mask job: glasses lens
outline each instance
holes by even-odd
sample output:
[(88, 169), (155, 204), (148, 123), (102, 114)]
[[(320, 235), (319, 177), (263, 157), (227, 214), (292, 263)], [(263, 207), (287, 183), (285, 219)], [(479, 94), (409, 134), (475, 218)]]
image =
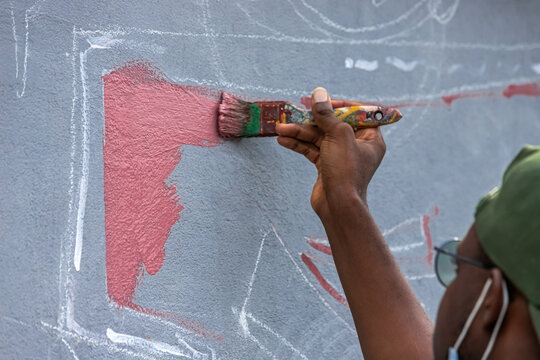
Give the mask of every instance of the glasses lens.
[(435, 268), (437, 276), (439, 280), (444, 286), (448, 286), (455, 278), (457, 269), (456, 259), (453, 257), (444, 253), (456, 254), (457, 248), (460, 242), (456, 240), (452, 240), (443, 244), (443, 245), (439, 248), (445, 252), (439, 251), (438, 251), (436, 256), (435, 263)]

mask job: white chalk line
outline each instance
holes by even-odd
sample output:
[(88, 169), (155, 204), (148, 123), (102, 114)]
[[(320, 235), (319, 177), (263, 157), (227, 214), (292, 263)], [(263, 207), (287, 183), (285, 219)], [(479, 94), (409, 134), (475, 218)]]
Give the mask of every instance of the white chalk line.
[[(215, 70), (218, 81), (225, 82), (226, 80), (222, 70), (223, 66), (217, 45), (215, 36), (208, 37), (210, 50), (210, 57), (211, 63)], [(203, 25), (206, 33), (213, 35), (214, 33), (213, 27), (211, 25), (213, 22), (210, 11), (209, 0), (203, 0), (203, 9), (202, 13), (203, 19)]]
[(45, 322), (41, 321), (42, 328), (46, 330), (50, 330), (55, 332), (57, 336), (61, 339), (66, 339), (83, 340), (90, 343), (90, 345), (95, 345), (99, 346), (106, 347), (108, 351), (112, 352), (116, 352), (123, 353), (127, 355), (148, 360), (155, 360), (156, 358), (145, 354), (132, 351), (126, 348), (120, 346), (112, 342), (105, 337), (97, 334), (93, 332), (86, 331), (84, 334), (66, 330), (60, 327), (55, 326)]
[(539, 75), (540, 75), (540, 63), (536, 63), (538, 64), (533, 64), (531, 67), (534, 72)]
[[(253, 286), (260, 261), (264, 244), (269, 232), (265, 232), (263, 236), (261, 242), (258, 252), (253, 272), (252, 272), (248, 286), (247, 294), (241, 309), (240, 317), (245, 316), (246, 310), (247, 305), (250, 298)], [(243, 328), (244, 332), (249, 330), (245, 321), (240, 323)]]
[(408, 62), (394, 56), (390, 56), (385, 58), (386, 63), (387, 63), (402, 71), (409, 72), (414, 70), (419, 63), (419, 61), (417, 60), (408, 61)]
[(29, 51), (28, 44), (29, 44), (28, 40), (29, 34), (29, 23), (28, 12), (30, 9), (25, 11), (25, 41), (23, 65), (22, 84), (22, 89), (21, 91), (17, 90), (16, 94), (18, 98), (20, 98), (24, 96), (25, 91), (26, 87), (27, 75), (28, 51)]
[(79, 199), (77, 211), (76, 231), (74, 257), (73, 260), (76, 272), (80, 270), (80, 264), (81, 260), (85, 212), (87, 196), (87, 192), (89, 169), (90, 148), (88, 139), (89, 135), (87, 112), (87, 92), (86, 81), (87, 79), (85, 67), (88, 52), (94, 48), (90, 47), (84, 51), (79, 53), (80, 69), (80, 75), (82, 87), (82, 129), (83, 137), (82, 144), (83, 148), (82, 171), (79, 186)]
[(192, 358), (200, 360), (210, 360), (215, 360), (216, 358), (215, 351), (207, 345), (203, 344), (203, 346), (206, 346), (210, 351), (211, 356), (210, 359), (208, 359), (208, 354), (201, 352), (194, 348), (189, 344), (181, 337), (179, 333), (175, 333), (178, 342), (182, 345), (186, 347), (186, 349), (192, 353)]
[(76, 215), (74, 211), (75, 193), (75, 183), (74, 176), (76, 157), (76, 134), (75, 111), (78, 100), (76, 76), (76, 67), (77, 39), (76, 28), (72, 27), (73, 38), (71, 59), (72, 71), (72, 85), (73, 93), (71, 115), (70, 121), (71, 151), (68, 200), (68, 217), (66, 230), (61, 240), (60, 249), (59, 276), (59, 303), (58, 326), (62, 327), (68, 324), (67, 318), (68, 314), (68, 304), (71, 304), (72, 291), (69, 286), (71, 283), (71, 263), (66, 260), (67, 253), (71, 254), (72, 246), (73, 241), (69, 239), (75, 239), (75, 232), (72, 225), (75, 223)]
[(177, 356), (187, 358), (191, 360), (192, 356), (183, 352), (178, 348), (163, 342), (157, 341), (152, 341), (139, 337), (131, 335), (116, 332), (110, 328), (107, 328), (106, 333), (107, 338), (114, 343), (119, 344), (127, 345), (133, 347), (139, 347), (144, 349), (159, 356), (164, 354)]
[(18, 52), (18, 41), (16, 31), (16, 25), (14, 13), (13, 8), (10, 9), (12, 21), (12, 28), (14, 43), (15, 60), (16, 68), (16, 79), (18, 79), (19, 75), (19, 71)]
[(409, 226), (417, 222), (420, 224), (420, 218), (410, 218), (392, 227), (393, 228), (383, 230), (382, 233), (383, 237), (389, 236), (390, 235), (403, 227)]
[(404, 277), (408, 280), (414, 281), (418, 280), (435, 278), (437, 276), (434, 274), (426, 274), (422, 275), (409, 275)]
[(248, 318), (258, 325), (264, 329), (269, 332), (277, 338), (287, 347), (303, 359), (306, 360), (308, 359), (305, 355), (292, 345), (286, 338), (281, 335), (264, 323), (254, 317), (252, 313), (247, 313), (247, 318)]
[(202, 37), (231, 38), (285, 42), (299, 43), (321, 45), (380, 45), (392, 47), (424, 47), (438, 49), (505, 51), (511, 52), (536, 50), (540, 49), (540, 42), (536, 43), (496, 44), (452, 42), (443, 42), (412, 40), (396, 40), (390, 41), (386, 38), (380, 39), (342, 39), (320, 38), (310, 38), (291, 36), (278, 36), (254, 34), (222, 33), (215, 33), (211, 34), (205, 33), (163, 31), (152, 29), (144, 29), (140, 28), (115, 26), (108, 29), (84, 30), (78, 30), (79, 34), (84, 36), (95, 34), (106, 34), (118, 36), (125, 35), (132, 33), (164, 36), (183, 37)]
[[(25, 12), (25, 37), (24, 56), (23, 63), (22, 86), (22, 91), (17, 90), (16, 93), (17, 97), (20, 98), (24, 96), (26, 87), (27, 75), (27, 69), (29, 49), (29, 23), (31, 16), (29, 16), (29, 12), (38, 12), (41, 5), (42, 0), (38, 0), (29, 8)], [(15, 25), (15, 21), (13, 17), (13, 22)], [(17, 67), (17, 75), (18, 73), (18, 66)], [(14, 29), (15, 32), (15, 26)]]
[(122, 41), (108, 35), (104, 35), (100, 37), (91, 37), (86, 39), (91, 46), (85, 50), (79, 53), (80, 78), (82, 89), (82, 130), (83, 136), (82, 145), (83, 149), (82, 170), (79, 188), (79, 201), (77, 211), (76, 231), (74, 257), (73, 261), (76, 271), (80, 271), (80, 266), (82, 253), (84, 226), (84, 221), (86, 206), (89, 169), (90, 148), (89, 141), (88, 109), (87, 92), (87, 82), (86, 65), (88, 53), (95, 49), (108, 49)]
[(408, 251), (415, 248), (420, 247), (425, 245), (425, 242), (414, 242), (416, 243), (405, 244), (407, 245), (390, 246), (389, 248), (391, 252), (401, 252)]
[(63, 338), (60, 338), (60, 339), (64, 344), (72, 355), (75, 360), (79, 360), (79, 359), (71, 345)]
[[(247, 320), (246, 308), (251, 294), (257, 271), (261, 257), (262, 251), (266, 237), (268, 236), (269, 232), (267, 232), (263, 235), (255, 263), (254, 270), (250, 278), (250, 282), (248, 284), (248, 289), (247, 294), (239, 314), (238, 313), (238, 318), (239, 324), (242, 330), (244, 337), (248, 338), (254, 342), (257, 346), (273, 359), (277, 359), (275, 355), (260, 342), (256, 337), (251, 334)], [(236, 311), (233, 309), (233, 313)]]
[(345, 68), (350, 69), (354, 68), (366, 71), (374, 71), (378, 69), (379, 67), (379, 61), (375, 60), (371, 60), (357, 59), (354, 61), (350, 58), (346, 58), (345, 61)]

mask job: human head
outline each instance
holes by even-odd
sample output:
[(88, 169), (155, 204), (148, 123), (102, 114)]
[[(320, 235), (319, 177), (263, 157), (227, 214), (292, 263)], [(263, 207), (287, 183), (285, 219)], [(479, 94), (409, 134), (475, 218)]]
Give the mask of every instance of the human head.
[(454, 344), (475, 304), (487, 280), (491, 278), (491, 285), (467, 334), (459, 350), (460, 359), (480, 359), (487, 345), (502, 308), (504, 283), (508, 284), (511, 293), (509, 306), (496, 341), (491, 358), (540, 358), (540, 241), (540, 147), (525, 147), (514, 159), (505, 172), (501, 188), (493, 190), (478, 204), (474, 223), (458, 248), (458, 254), (494, 266), (489, 270), (480, 268), (458, 261), (458, 276), (448, 287), (440, 304), (433, 344), (436, 359), (446, 359), (448, 348)]

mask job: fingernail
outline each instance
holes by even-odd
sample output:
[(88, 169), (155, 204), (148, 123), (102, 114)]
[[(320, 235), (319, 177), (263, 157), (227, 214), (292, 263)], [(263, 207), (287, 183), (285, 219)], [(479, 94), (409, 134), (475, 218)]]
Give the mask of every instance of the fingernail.
[(321, 87), (317, 87), (313, 92), (313, 101), (316, 103), (324, 102), (328, 101), (328, 95), (326, 89), (325, 89)]

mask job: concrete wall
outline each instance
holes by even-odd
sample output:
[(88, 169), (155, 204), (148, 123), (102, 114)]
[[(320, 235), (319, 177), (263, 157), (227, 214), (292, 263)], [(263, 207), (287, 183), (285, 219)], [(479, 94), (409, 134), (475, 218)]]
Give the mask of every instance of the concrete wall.
[(258, 97), (297, 101), (319, 85), (327, 87), (333, 97), (397, 104), (405, 118), (383, 130), (389, 151), (370, 187), (369, 205), (406, 277), (433, 318), (443, 289), (432, 274), (432, 246), (454, 236), (462, 236), (471, 224), (476, 201), (500, 181), (504, 167), (524, 143), (539, 143), (540, 5), (537, 1), (345, 1), (338, 5), (319, 0), (151, 2), (39, 1), (0, 2), (0, 147), (0, 239), (0, 358), (149, 359), (356, 359), (362, 355), (323, 230), (308, 202), (316, 171), (305, 159), (278, 146), (273, 138), (221, 142), (215, 131), (216, 89)]

